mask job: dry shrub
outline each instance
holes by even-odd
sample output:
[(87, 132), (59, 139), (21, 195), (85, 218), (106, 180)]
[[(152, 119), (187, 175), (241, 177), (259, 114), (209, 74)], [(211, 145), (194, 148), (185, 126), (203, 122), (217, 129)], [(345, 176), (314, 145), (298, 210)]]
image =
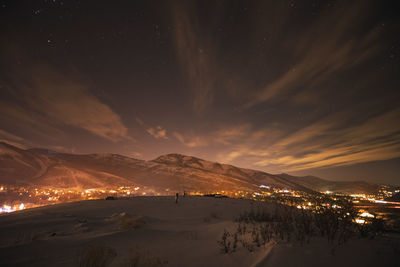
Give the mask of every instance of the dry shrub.
[(218, 219), (220, 218), (217, 212), (211, 212), (208, 216), (204, 217), (203, 221), (207, 223), (210, 222), (211, 222), (212, 219)]
[(185, 231), (184, 234), (185, 234), (185, 238), (188, 240), (196, 240), (200, 239), (198, 237), (198, 232), (196, 231)]
[(162, 260), (161, 258), (157, 257), (151, 256), (149, 252), (147, 251), (142, 250), (139, 246), (134, 247), (136, 248), (130, 248), (127, 256), (125, 259), (123, 266), (130, 267), (140, 267), (144, 266), (149, 267), (160, 267), (165, 266), (169, 263), (168, 262), (167, 260)]
[(122, 217), (119, 224), (120, 229), (122, 230), (137, 229), (141, 227), (147, 223), (143, 220), (144, 219), (139, 217), (137, 218), (133, 218), (133, 217), (129, 215), (126, 215)]
[(203, 221), (206, 223), (207, 223), (211, 222), (211, 218), (207, 216), (208, 217), (204, 217)]
[(219, 219), (218, 213), (216, 212), (211, 212), (210, 215), (211, 218), (215, 219)]
[(25, 232), (19, 232), (15, 238), (14, 242), (16, 246), (17, 245), (20, 245), (27, 244), (40, 239), (46, 236), (44, 232), (34, 232), (29, 231)]
[(78, 252), (78, 266), (81, 267), (104, 267), (109, 266), (116, 257), (117, 253), (114, 249), (107, 247), (99, 245), (91, 245)]

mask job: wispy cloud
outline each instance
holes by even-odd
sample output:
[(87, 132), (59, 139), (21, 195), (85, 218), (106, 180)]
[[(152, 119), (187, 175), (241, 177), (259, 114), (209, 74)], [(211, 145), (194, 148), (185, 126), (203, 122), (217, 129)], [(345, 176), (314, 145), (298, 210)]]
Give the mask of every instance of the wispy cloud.
[(226, 126), (212, 133), (210, 137), (214, 141), (218, 143), (225, 144), (232, 144), (230, 143), (235, 142), (239, 139), (241, 139), (247, 135), (248, 135), (251, 128), (251, 123), (235, 126)]
[[(379, 51), (379, 47), (376, 43), (380, 36), (380, 32), (378, 28), (373, 26), (366, 29), (364, 34), (359, 35), (353, 34), (355, 29), (361, 30), (368, 18), (367, 14), (371, 8), (368, 2), (361, 6), (355, 2), (352, 5), (339, 7), (335, 9), (328, 8), (320, 14), (317, 19), (297, 35), (293, 35), (291, 39), (286, 41), (295, 44), (290, 52), (294, 54), (295, 59), (291, 65), (276, 78), (268, 81), (264, 87), (256, 92), (252, 97), (243, 107), (249, 108), (261, 103), (281, 98), (286, 100), (290, 94), (296, 94), (292, 101), (302, 102), (311, 100), (315, 94), (314, 89), (319, 85), (337, 76), (337, 74), (346, 71), (355, 66), (366, 61)], [(355, 13), (363, 14), (363, 16), (354, 16)], [(332, 21), (336, 22), (332, 28)], [(329, 27), (329, 34), (325, 33)]]
[(136, 122), (141, 126), (145, 125), (144, 124), (143, 120), (139, 118), (136, 118)]
[(186, 146), (194, 148), (199, 147), (217, 147), (222, 150), (234, 147), (237, 149), (229, 157), (223, 156), (225, 153), (218, 153), (218, 158), (225, 162), (229, 162), (247, 153), (253, 153), (247, 149), (259, 142), (262, 142), (267, 145), (280, 137), (281, 132), (273, 129), (254, 129), (250, 123), (234, 125), (222, 125), (218, 128), (216, 130), (210, 131), (206, 134), (200, 135), (190, 132), (185, 133), (173, 132), (173, 136), (181, 143)]
[(277, 171), (295, 171), (308, 169), (350, 165), (365, 162), (384, 160), (400, 157), (400, 124), (397, 123), (400, 119), (400, 109), (394, 109), (349, 126), (344, 126), (354, 119), (344, 120), (341, 113), (327, 117), (286, 136), (282, 136), (275, 142), (271, 144), (260, 146), (260, 142), (247, 142), (245, 146), (238, 146), (220, 157), (228, 161), (243, 158), (251, 158), (253, 166), (260, 166)]
[(168, 139), (167, 133), (166, 129), (165, 129), (160, 126), (158, 126), (154, 128), (150, 128), (146, 129), (147, 133), (154, 137), (154, 138), (159, 139)]
[(15, 141), (11, 141), (6, 139), (0, 139), (0, 142), (3, 142), (19, 148), (22, 149), (27, 149), (27, 145), (26, 147), (25, 145)]
[(57, 125), (66, 125), (80, 128), (99, 136), (114, 142), (133, 139), (128, 134), (127, 128), (123, 123), (119, 115), (115, 112), (106, 104), (102, 102), (94, 95), (90, 91), (88, 86), (82, 82), (74, 80), (44, 66), (35, 66), (26, 73), (24, 73), (25, 82), (20, 82), (16, 81), (13, 90), (19, 96), (16, 100), (17, 105), (12, 106), (7, 103), (1, 108), (3, 112), (21, 122), (25, 122), (43, 129), (52, 128), (58, 132)]
[(159, 125), (155, 127), (151, 126), (143, 121), (141, 118), (136, 118), (136, 121), (140, 126), (143, 130), (153, 137), (157, 139), (169, 139), (168, 135), (167, 134), (167, 130), (163, 127)]
[[(6, 122), (32, 135), (40, 136), (46, 139), (54, 139), (59, 138), (64, 135), (63, 131), (54, 126), (52, 122), (49, 122), (49, 118), (45, 115), (29, 108), (28, 106), (24, 106), (26, 102), (22, 99), (18, 99), (17, 103), (9, 102), (2, 102), (0, 99), (0, 116), (3, 122)], [(24, 93), (18, 90), (18, 97), (24, 96)]]
[(24, 144), (25, 140), (23, 138), (16, 135), (8, 132), (4, 130), (0, 129), (0, 142), (4, 142), (22, 149), (26, 149), (26, 145)]
[(0, 129), (0, 135), (1, 137), (17, 141), (23, 141), (23, 138), (8, 132), (4, 130)]
[(173, 132), (173, 136), (181, 143), (186, 146), (191, 148), (202, 147), (207, 146), (208, 144), (207, 138), (200, 136), (187, 135), (185, 136), (177, 132)]
[(212, 103), (214, 98), (213, 88), (216, 80), (216, 64), (215, 60), (216, 54), (216, 43), (211, 37), (208, 30), (201, 29), (197, 20), (197, 14), (195, 8), (191, 6), (190, 2), (182, 1), (174, 5), (172, 9), (175, 31), (176, 50), (182, 71), (186, 77), (188, 85), (193, 94), (193, 109), (195, 113), (199, 115), (203, 114)]

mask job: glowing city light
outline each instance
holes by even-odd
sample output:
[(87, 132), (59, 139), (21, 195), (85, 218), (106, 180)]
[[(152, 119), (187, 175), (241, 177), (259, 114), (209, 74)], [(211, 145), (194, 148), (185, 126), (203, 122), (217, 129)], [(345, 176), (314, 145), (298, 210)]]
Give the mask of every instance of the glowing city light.
[(366, 220), (357, 218), (356, 217), (355, 222), (359, 224), (363, 224), (366, 222), (364, 221)]
[(362, 217), (374, 218), (375, 216), (374, 215), (367, 212), (364, 212), (359, 215)]

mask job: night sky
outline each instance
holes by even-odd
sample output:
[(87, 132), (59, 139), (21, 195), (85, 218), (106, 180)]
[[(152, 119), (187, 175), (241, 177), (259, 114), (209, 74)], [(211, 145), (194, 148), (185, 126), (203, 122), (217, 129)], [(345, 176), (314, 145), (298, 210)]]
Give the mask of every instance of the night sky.
[(310, 174), (337, 180), (362, 180), (400, 184), (400, 1), (176, 1), (77, 1), (73, 0), (23, 1), (0, 1), (0, 140), (25, 148), (42, 147), (69, 153), (116, 153), (142, 159), (152, 159), (162, 154), (179, 153), (273, 173)]

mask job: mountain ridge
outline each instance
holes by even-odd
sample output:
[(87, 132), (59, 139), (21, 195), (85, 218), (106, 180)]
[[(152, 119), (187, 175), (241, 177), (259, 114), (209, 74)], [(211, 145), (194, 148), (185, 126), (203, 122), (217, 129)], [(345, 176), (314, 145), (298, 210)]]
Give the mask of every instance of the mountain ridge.
[(87, 188), (121, 186), (131, 184), (152, 188), (156, 191), (175, 190), (199, 191), (240, 190), (250, 191), (259, 190), (261, 184), (279, 188), (283, 188), (308, 192), (322, 191), (345, 192), (350, 191), (354, 193), (376, 191), (377, 185), (364, 182), (339, 182), (325, 180), (321, 178), (309, 176), (298, 177), (285, 174), (276, 175), (261, 171), (237, 167), (232, 165), (208, 161), (197, 157), (174, 153), (162, 155), (152, 160), (141, 160), (117, 154), (106, 153), (90, 154), (75, 154), (59, 152), (42, 148), (21, 149), (0, 141), (0, 183), (9, 184), (17, 183), (43, 186)]

